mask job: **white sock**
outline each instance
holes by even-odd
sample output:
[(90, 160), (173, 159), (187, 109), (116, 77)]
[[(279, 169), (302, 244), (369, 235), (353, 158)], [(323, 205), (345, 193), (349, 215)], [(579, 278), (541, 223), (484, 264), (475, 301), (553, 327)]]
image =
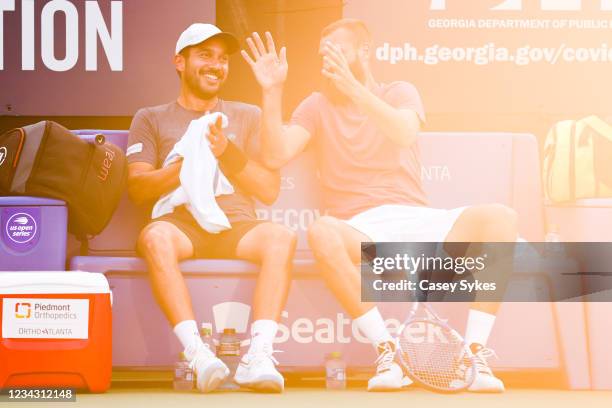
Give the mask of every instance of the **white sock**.
[(375, 347), (382, 342), (393, 341), (393, 339), (386, 327), (383, 319), (377, 307), (372, 308), (372, 309), (355, 319), (357, 326), (366, 336)]
[(276, 335), (278, 328), (278, 324), (275, 320), (261, 319), (253, 322), (251, 326), (251, 342), (249, 352), (253, 350), (257, 349), (261, 347), (265, 344), (273, 344), (274, 339)]
[(185, 351), (185, 355), (188, 360), (191, 360), (196, 351), (199, 344), (203, 343), (200, 337), (197, 326), (196, 322), (193, 320), (184, 320), (179, 323), (175, 326), (173, 330), (176, 335), (181, 343)]
[(485, 347), (494, 324), (496, 316), (492, 314), (473, 309), (470, 309), (469, 311), (465, 337), (466, 344), (470, 345), (473, 343), (477, 343)]

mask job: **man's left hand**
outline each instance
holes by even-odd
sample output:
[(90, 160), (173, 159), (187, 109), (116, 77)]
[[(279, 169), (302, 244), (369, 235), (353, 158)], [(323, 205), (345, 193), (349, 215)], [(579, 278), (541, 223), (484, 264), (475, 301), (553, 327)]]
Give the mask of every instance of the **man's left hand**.
[(361, 86), (360, 82), (355, 78), (343, 53), (340, 47), (328, 41), (324, 46), (323, 51), (323, 62), (322, 75), (331, 80), (338, 90), (347, 96), (352, 97), (354, 96)]
[(209, 131), (207, 136), (210, 146), (212, 152), (217, 158), (223, 154), (228, 144), (228, 140), (224, 134), (222, 128), (222, 119), (220, 115), (214, 124), (209, 124)]

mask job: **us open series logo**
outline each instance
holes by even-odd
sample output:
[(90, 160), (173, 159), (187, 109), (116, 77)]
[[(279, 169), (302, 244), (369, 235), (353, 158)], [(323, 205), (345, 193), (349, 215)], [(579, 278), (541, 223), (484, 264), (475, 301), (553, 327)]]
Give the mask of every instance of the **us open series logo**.
[(29, 214), (21, 212), (23, 213), (16, 213), (10, 217), (6, 224), (6, 233), (8, 238), (13, 242), (17, 244), (24, 244), (30, 242), (35, 236), (37, 232), (37, 224), (34, 218)]

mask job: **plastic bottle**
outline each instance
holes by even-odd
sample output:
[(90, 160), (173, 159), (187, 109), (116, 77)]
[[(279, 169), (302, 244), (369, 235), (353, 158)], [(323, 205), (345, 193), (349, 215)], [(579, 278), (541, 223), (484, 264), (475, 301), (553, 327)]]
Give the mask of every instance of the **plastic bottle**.
[(561, 242), (560, 234), (559, 234), (557, 225), (555, 224), (551, 224), (546, 236), (545, 240), (550, 243)]
[(233, 380), (236, 369), (240, 361), (240, 341), (234, 328), (225, 328), (222, 335), (221, 335), (217, 349), (217, 356), (226, 364), (230, 371), (230, 374), (224, 383), (219, 386), (219, 389), (238, 389), (239, 387)]
[(175, 364), (173, 386), (174, 390), (179, 391), (190, 391), (194, 389), (194, 377), (192, 369), (189, 367), (189, 363), (186, 359), (184, 353), (180, 352), (178, 361)]
[(210, 347), (210, 350), (214, 352), (215, 349), (212, 332), (212, 323), (206, 322), (202, 322), (201, 325), (200, 334), (202, 341)]
[(333, 352), (327, 355), (325, 364), (326, 372), (326, 388), (329, 390), (342, 390), (346, 388), (346, 363), (342, 359), (342, 354), (339, 352)]
[(546, 244), (545, 245), (546, 256), (552, 258), (561, 258), (565, 257), (565, 250), (564, 245), (561, 241), (561, 237), (555, 224), (551, 224), (549, 229), (545, 237)]

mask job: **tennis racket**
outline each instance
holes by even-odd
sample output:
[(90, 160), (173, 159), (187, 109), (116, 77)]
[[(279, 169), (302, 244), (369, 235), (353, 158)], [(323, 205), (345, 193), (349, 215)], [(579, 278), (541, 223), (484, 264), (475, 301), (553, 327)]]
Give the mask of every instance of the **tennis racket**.
[[(476, 372), (475, 365), (475, 357), (461, 336), (435, 313), (427, 304), (415, 301), (406, 320), (399, 328), (397, 341), (399, 358), (409, 376), (412, 380), (433, 391), (446, 393), (459, 392), (468, 388), (474, 380)], [(421, 309), (426, 313), (418, 313)]]

